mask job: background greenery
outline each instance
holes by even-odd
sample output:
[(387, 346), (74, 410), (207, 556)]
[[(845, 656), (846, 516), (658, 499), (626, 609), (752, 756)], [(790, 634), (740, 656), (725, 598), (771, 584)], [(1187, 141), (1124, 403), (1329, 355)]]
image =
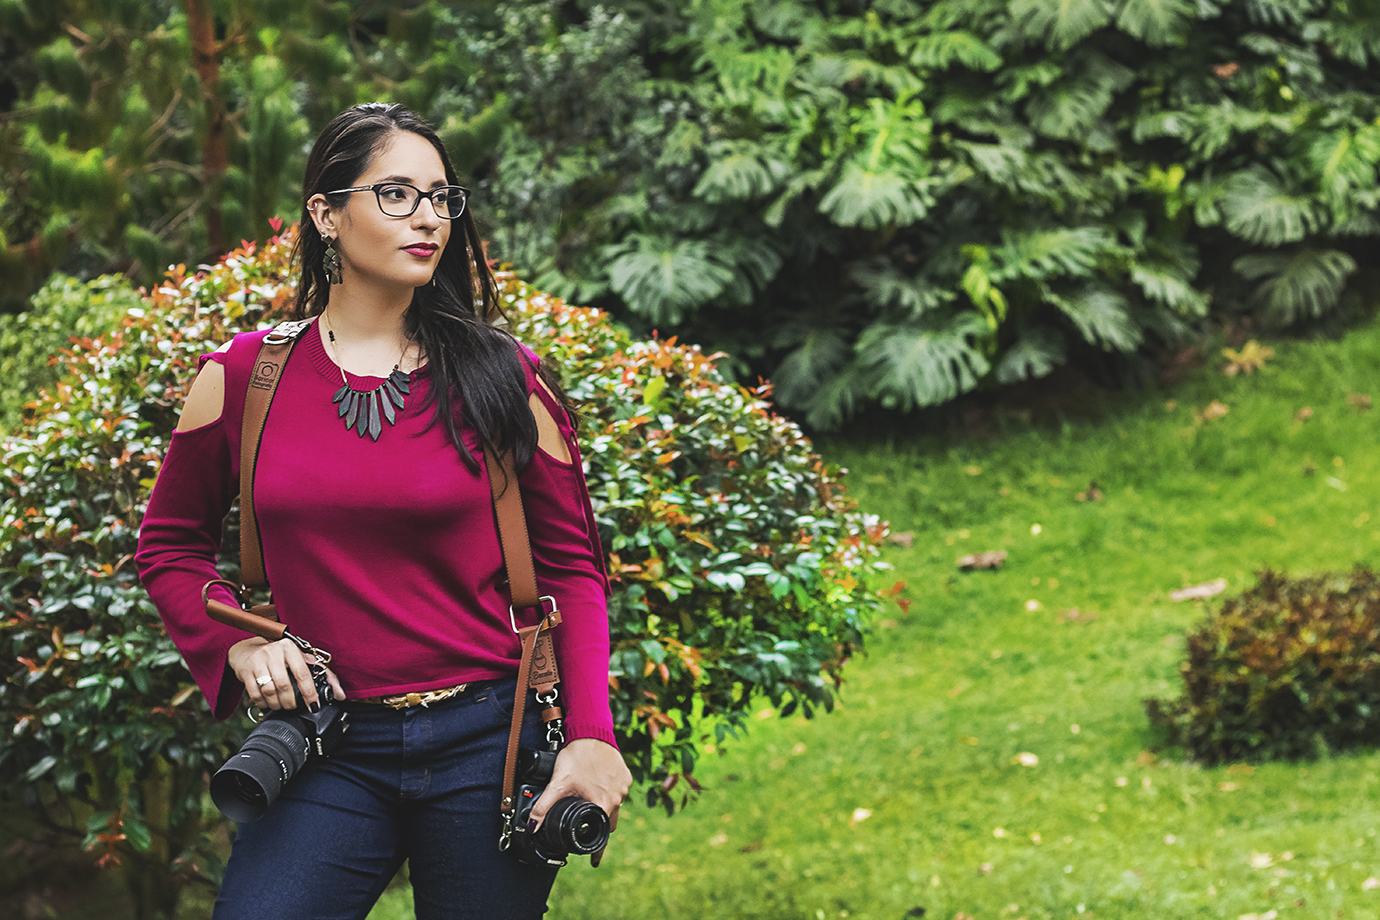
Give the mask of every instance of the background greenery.
[(437, 123), (472, 186), (497, 257), (520, 266), (542, 288), (730, 354), (737, 373), (771, 376), (779, 403), (822, 430), (874, 405), (897, 412), (948, 401), (965, 392), (1042, 377), (1071, 362), (1115, 381), (1145, 376), (1145, 360), (1210, 317), (1243, 313), (1277, 327), (1348, 319), (1347, 292), (1377, 235), (1380, 8), (1341, 0), (875, 0), (535, 0), (495, 3), (171, 0), (0, 0), (0, 255), (14, 307), (56, 266), (82, 274), (124, 269), (150, 284), (168, 264), (217, 257), (238, 239), (267, 239), (270, 216), (295, 217), (295, 182), (314, 131), (345, 104), (379, 98), (405, 102)]

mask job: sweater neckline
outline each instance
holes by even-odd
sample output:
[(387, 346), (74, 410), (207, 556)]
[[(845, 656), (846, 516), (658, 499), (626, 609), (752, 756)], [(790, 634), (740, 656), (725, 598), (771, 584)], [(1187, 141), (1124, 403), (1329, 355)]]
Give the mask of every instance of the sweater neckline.
[[(300, 345), (305, 349), (311, 364), (323, 377), (334, 385), (338, 385), (342, 378), (343, 372), (345, 381), (358, 390), (369, 390), (381, 384), (385, 378), (377, 376), (357, 375), (341, 368), (328, 353), (322, 340), (318, 322), (314, 320), (311, 328), (304, 333), (304, 340)], [(414, 382), (428, 375), (427, 365), (422, 365), (408, 373), (409, 380)]]

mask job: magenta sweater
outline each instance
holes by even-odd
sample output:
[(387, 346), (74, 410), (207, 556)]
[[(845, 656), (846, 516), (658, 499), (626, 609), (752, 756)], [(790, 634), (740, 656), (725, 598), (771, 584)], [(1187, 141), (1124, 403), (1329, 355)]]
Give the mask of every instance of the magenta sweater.
[[(509, 624), (508, 599), (487, 478), (466, 468), (440, 424), (426, 430), (432, 411), (420, 412), (430, 383), (425, 370), (413, 371), (406, 407), (376, 442), (346, 430), (331, 400), (342, 379), (313, 326), (304, 333), (287, 363), (265, 427), (257, 468), (255, 497), (268, 577), (280, 617), (294, 633), (333, 653), (332, 666), (349, 696), (367, 698), (516, 675), (521, 648)], [(228, 648), (248, 635), (208, 619), (200, 600), (201, 587), (214, 577), (223, 519), (238, 491), (240, 437), (245, 391), (264, 332), (239, 334), (228, 351), (202, 357), (224, 365), (226, 382), (223, 416), (204, 427), (173, 434), (144, 518), (136, 560), (141, 579), (218, 719), (230, 716), (244, 690), (226, 664)], [(564, 463), (540, 450), (519, 477), (540, 591), (557, 599), (564, 621), (555, 634), (569, 738), (593, 737), (614, 744), (608, 697), (609, 645), (603, 558), (573, 433), (564, 412), (539, 385), (528, 365), (528, 388), (542, 399), (560, 427), (574, 462)], [(483, 455), (472, 432), (463, 428), (464, 441), (478, 460)], [(382, 381), (350, 376), (351, 385), (366, 390)]]

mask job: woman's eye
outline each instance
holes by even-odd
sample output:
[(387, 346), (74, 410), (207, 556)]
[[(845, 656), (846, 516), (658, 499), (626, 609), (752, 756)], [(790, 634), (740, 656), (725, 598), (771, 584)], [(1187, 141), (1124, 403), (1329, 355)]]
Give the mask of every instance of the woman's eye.
[(407, 198), (406, 190), (400, 187), (394, 186), (389, 186), (379, 190), (380, 196), (391, 202), (401, 202)]

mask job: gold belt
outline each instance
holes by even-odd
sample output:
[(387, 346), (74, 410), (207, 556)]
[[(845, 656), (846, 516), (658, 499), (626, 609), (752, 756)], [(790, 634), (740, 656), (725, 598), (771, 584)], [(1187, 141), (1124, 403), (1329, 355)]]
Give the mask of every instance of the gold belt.
[(430, 704), (451, 698), (463, 692), (469, 686), (467, 682), (452, 687), (422, 692), (411, 692), (398, 695), (347, 699), (346, 702), (376, 704), (399, 710), (420, 706), (426, 707)]

